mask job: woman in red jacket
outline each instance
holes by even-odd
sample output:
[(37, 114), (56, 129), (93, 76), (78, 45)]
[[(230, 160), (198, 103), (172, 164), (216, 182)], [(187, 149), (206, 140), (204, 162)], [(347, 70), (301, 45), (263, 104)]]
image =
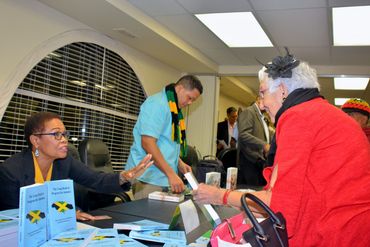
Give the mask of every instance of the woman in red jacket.
[[(259, 73), (260, 86), (259, 90), (265, 109), (269, 114), (276, 127), (276, 134), (271, 146), (269, 159), (272, 166), (265, 168), (264, 175), (268, 183), (264, 190), (253, 193), (275, 210), (282, 212), (286, 219), (290, 246), (369, 246), (370, 236), (368, 232), (370, 228), (370, 156), (368, 142), (359, 125), (339, 109), (330, 104), (320, 96), (316, 72), (306, 62), (298, 61), (289, 53), (284, 57), (275, 57), (271, 63), (264, 66)], [(240, 207), (241, 192), (224, 190), (201, 184), (198, 190), (193, 192), (195, 200), (200, 203), (227, 204)]]

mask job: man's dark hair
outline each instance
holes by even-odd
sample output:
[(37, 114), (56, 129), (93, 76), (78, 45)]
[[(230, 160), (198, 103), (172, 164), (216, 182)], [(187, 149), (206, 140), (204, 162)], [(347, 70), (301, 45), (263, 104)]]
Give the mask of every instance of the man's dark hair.
[(227, 115), (231, 114), (233, 112), (237, 112), (237, 109), (234, 107), (231, 107), (227, 108)]
[(32, 146), (32, 144), (30, 140), (30, 136), (35, 133), (39, 133), (43, 132), (45, 123), (53, 119), (61, 119), (59, 115), (54, 113), (48, 112), (39, 112), (33, 114), (27, 118), (24, 129), (25, 137), (25, 138), (30, 149)]
[(176, 85), (182, 85), (185, 89), (190, 90), (197, 89), (201, 95), (203, 91), (203, 87), (200, 81), (196, 76), (192, 75), (184, 75), (186, 76), (182, 76), (176, 83)]

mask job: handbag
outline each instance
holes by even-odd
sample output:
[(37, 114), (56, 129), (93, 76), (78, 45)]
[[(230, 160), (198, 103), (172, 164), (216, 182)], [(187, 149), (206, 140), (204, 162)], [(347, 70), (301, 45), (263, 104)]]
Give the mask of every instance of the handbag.
[(212, 247), (218, 247), (218, 238), (224, 241), (235, 244), (240, 243), (243, 237), (242, 234), (251, 227), (250, 225), (245, 222), (245, 215), (244, 213), (240, 213), (230, 218), (223, 220), (223, 222), (214, 229), (211, 235), (210, 242)]
[[(241, 198), (241, 203), (244, 210), (252, 225), (252, 226), (246, 223), (244, 218), (245, 214), (243, 213), (238, 214), (228, 219), (224, 220), (224, 222), (217, 226), (212, 233), (210, 241), (212, 247), (218, 247), (219, 240), (237, 245), (237, 244), (248, 243), (253, 247), (288, 247), (288, 237), (286, 227), (286, 222), (283, 216), (280, 212), (274, 213), (268, 206), (255, 196), (249, 193), (245, 193)], [(250, 199), (258, 205), (268, 214), (268, 218), (259, 223), (249, 208), (246, 202), (246, 198)]]
[[(247, 242), (252, 246), (265, 247), (288, 247), (288, 237), (285, 218), (283, 216), (280, 212), (275, 213), (264, 203), (258, 198), (252, 194), (246, 192), (241, 198), (241, 203), (249, 219), (252, 224), (252, 228), (248, 230), (243, 233), (243, 239)], [(247, 205), (246, 198), (250, 199), (263, 209), (267, 213), (269, 217), (260, 223), (257, 220)]]

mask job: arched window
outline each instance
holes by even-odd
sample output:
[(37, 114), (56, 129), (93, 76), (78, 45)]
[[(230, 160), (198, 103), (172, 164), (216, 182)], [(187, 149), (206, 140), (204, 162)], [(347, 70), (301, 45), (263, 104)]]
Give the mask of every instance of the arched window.
[(127, 159), (133, 139), (132, 130), (136, 121), (141, 105), (145, 99), (145, 94), (141, 84), (132, 68), (117, 54), (101, 46), (90, 43), (72, 43), (50, 53), (32, 69), (17, 89), (8, 106), (0, 124), (0, 162), (26, 147), (23, 129), (26, 118), (33, 112), (46, 111), (54, 112), (60, 115), (66, 127), (71, 133), (70, 141), (77, 146), (80, 141), (86, 138), (100, 138), (107, 144), (111, 153), (112, 163), (115, 170), (121, 170)]

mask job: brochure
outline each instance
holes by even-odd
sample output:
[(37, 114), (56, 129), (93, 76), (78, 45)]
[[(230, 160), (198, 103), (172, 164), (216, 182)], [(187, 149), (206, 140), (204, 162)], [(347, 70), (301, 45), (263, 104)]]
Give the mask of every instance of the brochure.
[(124, 234), (119, 234), (119, 238), (120, 246), (129, 247), (145, 247), (147, 246), (139, 242), (134, 239), (131, 238)]
[[(208, 213), (204, 214), (207, 216), (207, 214), (211, 217), (212, 223), (215, 226), (219, 225), (221, 222), (221, 220), (219, 216), (213, 207), (209, 204), (204, 204), (202, 208), (200, 209), (204, 208), (206, 210), (202, 210), (202, 212), (206, 211)], [(198, 182), (193, 174), (194, 173), (189, 172), (187, 173), (184, 174), (184, 175), (192, 188), (196, 190), (198, 187)]]
[(25, 186), (20, 188), (19, 229), (18, 239), (18, 243), (19, 247), (35, 246), (39, 246), (47, 241), (47, 221), (46, 217), (47, 213), (47, 187), (43, 184), (32, 184), (34, 185)]
[(91, 239), (95, 236), (97, 229), (90, 228), (92, 229), (86, 229), (67, 231), (58, 234), (51, 239), (47, 242), (42, 245), (41, 247), (65, 247), (63, 246), (70, 247), (83, 247), (87, 246)]
[(186, 245), (186, 236), (184, 231), (173, 231), (167, 230), (169, 231), (156, 230), (140, 231), (136, 231), (132, 230), (128, 236), (135, 239), (139, 239), (149, 241), (164, 243), (174, 243)]

